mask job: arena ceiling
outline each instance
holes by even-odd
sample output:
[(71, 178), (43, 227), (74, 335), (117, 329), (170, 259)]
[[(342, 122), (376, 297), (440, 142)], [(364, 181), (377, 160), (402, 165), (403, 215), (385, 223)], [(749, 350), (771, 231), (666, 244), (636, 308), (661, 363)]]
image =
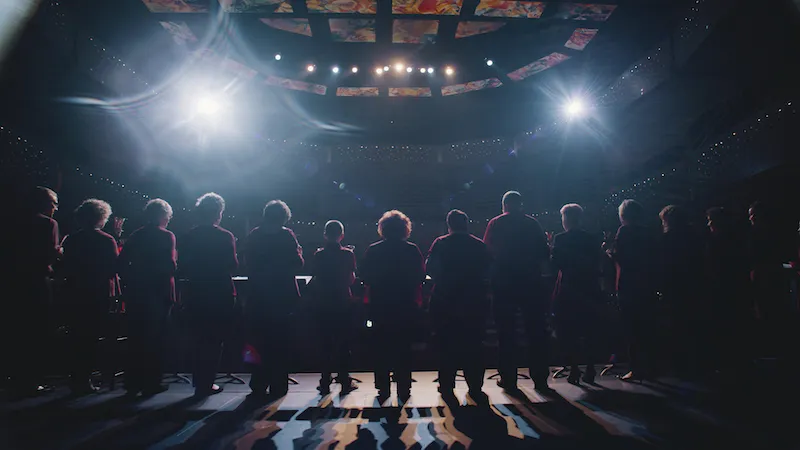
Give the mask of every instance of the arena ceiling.
[(297, 125), (333, 134), (364, 134), (383, 139), (431, 143), (516, 132), (548, 119), (570, 96), (598, 94), (674, 26), (678, 13), (689, 2), (661, 0), (609, 1), (594, 3), (467, 0), (127, 0), (111, 3), (91, 0), (77, 7), (86, 26), (120, 52), (161, 90), (198, 92), (197, 83), (225, 90), (247, 114), (250, 121), (285, 131)]

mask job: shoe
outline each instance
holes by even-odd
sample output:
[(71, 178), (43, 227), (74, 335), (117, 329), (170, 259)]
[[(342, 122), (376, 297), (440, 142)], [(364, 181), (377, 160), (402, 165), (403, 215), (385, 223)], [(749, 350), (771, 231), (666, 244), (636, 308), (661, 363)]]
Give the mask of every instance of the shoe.
[(637, 382), (641, 383), (642, 379), (640, 376), (632, 371), (630, 371), (624, 375), (618, 377), (621, 381), (632, 382)]
[(195, 397), (207, 397), (213, 395), (218, 394), (224, 391), (224, 388), (216, 384), (212, 384), (211, 388), (209, 389), (195, 390)]
[(150, 388), (144, 389), (142, 392), (142, 396), (145, 397), (152, 397), (168, 390), (170, 386), (166, 385), (161, 384), (163, 385), (158, 385)]
[(540, 380), (534, 380), (534, 390), (541, 392), (548, 392), (554, 390), (550, 387), (549, 387), (546, 379), (542, 379)]
[(377, 397), (380, 403), (382, 403), (386, 400), (391, 396), (391, 392), (390, 389), (379, 389), (378, 392)]
[(469, 397), (472, 398), (475, 403), (479, 405), (484, 404), (488, 404), (488, 396), (481, 390), (477, 390), (470, 389), (468, 392)]
[(321, 384), (316, 388), (320, 395), (324, 396), (329, 394), (331, 393), (329, 384)]
[(339, 392), (343, 395), (349, 394), (351, 392), (358, 389), (359, 386), (353, 381), (353, 380), (349, 379), (344, 383), (342, 385), (341, 392)]
[[(581, 373), (580, 371), (571, 371), (570, 374), (567, 379), (568, 383), (575, 385), (580, 385)], [(538, 382), (537, 385), (538, 387)]]
[(101, 389), (91, 383), (93, 382), (89, 381), (85, 383), (77, 383), (70, 386), (70, 390), (72, 395), (79, 396), (91, 394), (98, 392)]
[(497, 386), (501, 388), (506, 391), (518, 391), (519, 389), (516, 382), (512, 383), (506, 382), (506, 381), (502, 379), (498, 379), (496, 382)]
[(411, 396), (411, 394), (410, 389), (408, 390), (400, 390), (398, 393), (398, 399), (399, 403), (404, 403), (408, 402)]
[(597, 375), (595, 370), (592, 368), (587, 370), (582, 377), (582, 381), (588, 384), (595, 384), (595, 380)]

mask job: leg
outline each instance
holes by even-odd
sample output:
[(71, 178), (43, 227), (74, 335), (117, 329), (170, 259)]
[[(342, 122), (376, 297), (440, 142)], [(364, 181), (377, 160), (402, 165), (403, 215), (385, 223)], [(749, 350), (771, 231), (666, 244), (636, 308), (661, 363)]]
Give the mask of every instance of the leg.
[(390, 360), (390, 353), (392, 345), (392, 338), (391, 334), (385, 330), (385, 325), (382, 321), (378, 322), (373, 326), (373, 339), (372, 348), (375, 383), (375, 388), (388, 394), (391, 388), (390, 379), (390, 373), (391, 369)]
[(223, 314), (220, 314), (220, 319), (215, 321), (212, 317), (198, 317), (194, 318), (194, 370), (193, 379), (195, 387), (195, 391), (200, 394), (212, 392), (222, 349), (222, 334), (221, 332), (222, 324), (218, 322), (222, 319)]
[(457, 330), (452, 322), (453, 319), (445, 312), (437, 309), (433, 313), (434, 324), (436, 332), (437, 344), (439, 355), (439, 364), (438, 379), (440, 392), (451, 391), (455, 388), (455, 380), (457, 368), (458, 355), (454, 353), (458, 349), (454, 342), (457, 338), (454, 334)]
[(492, 305), (496, 331), (498, 339), (498, 369), (501, 379), (501, 383), (510, 387), (516, 386), (517, 382), (517, 366), (515, 360), (516, 334), (515, 319), (516, 308), (507, 294), (499, 289), (495, 289), (495, 296)]
[(529, 349), (529, 363), (530, 375), (535, 384), (537, 389), (546, 387), (549, 374), (547, 333), (546, 314), (546, 308), (543, 300), (541, 296), (537, 296), (532, 299), (529, 299), (525, 309), (526, 333), (528, 337)]
[(485, 331), (483, 320), (469, 320), (462, 328), (460, 348), (458, 353), (460, 365), (463, 367), (465, 378), (470, 392), (475, 393), (480, 392), (483, 386), (485, 370), (483, 359), (482, 343)]

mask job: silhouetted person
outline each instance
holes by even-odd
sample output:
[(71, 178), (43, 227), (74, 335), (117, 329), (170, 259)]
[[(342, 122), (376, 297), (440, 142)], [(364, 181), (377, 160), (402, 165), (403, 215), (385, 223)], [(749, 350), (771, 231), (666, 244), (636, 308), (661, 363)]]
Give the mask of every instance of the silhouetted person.
[(706, 251), (706, 269), (713, 322), (713, 326), (709, 326), (713, 331), (712, 341), (714, 363), (724, 371), (740, 371), (739, 365), (750, 358), (753, 318), (753, 307), (746, 240), (737, 228), (736, 221), (729, 211), (720, 207), (707, 210), (708, 226), (710, 233)]
[(337, 379), (341, 383), (343, 394), (353, 390), (357, 387), (350, 378), (349, 369), (350, 345), (353, 311), (351, 287), (355, 280), (356, 258), (352, 250), (341, 245), (344, 235), (344, 226), (340, 221), (332, 220), (326, 223), (324, 231), (325, 245), (314, 253), (312, 264), (312, 276), (311, 287), (313, 299), (313, 313), (315, 318), (317, 338), (323, 359), (320, 382), (318, 389), (322, 395), (329, 393), (332, 373), (337, 371)]
[(602, 254), (600, 243), (589, 233), (582, 228), (583, 208), (576, 204), (566, 204), (560, 210), (564, 232), (555, 236), (552, 248), (552, 260), (554, 268), (559, 272), (554, 293), (554, 308), (556, 316), (558, 338), (562, 345), (570, 372), (568, 382), (577, 384), (582, 376), (578, 364), (581, 360), (587, 365), (583, 380), (593, 384), (596, 375), (595, 366), (595, 344), (597, 326), (598, 308), (601, 298), (599, 279)]
[(7, 347), (6, 372), (10, 376), (12, 389), (19, 395), (35, 394), (46, 389), (43, 383), (43, 353), (48, 347), (48, 338), (51, 331), (51, 285), (52, 267), (59, 255), (59, 226), (52, 217), (58, 207), (58, 198), (55, 192), (45, 187), (37, 187), (31, 191), (26, 203), (8, 219), (11, 223), (11, 232), (5, 235), (6, 242), (2, 257), (5, 263), (2, 270), (8, 281), (3, 287), (7, 293), (3, 306), (4, 343)]
[(630, 371), (620, 378), (627, 381), (651, 377), (655, 371), (657, 311), (657, 267), (659, 260), (657, 235), (643, 225), (644, 209), (638, 202), (629, 199), (622, 202), (619, 208), (619, 217), (622, 225), (618, 229), (611, 254), (617, 267), (617, 290), (623, 324), (626, 329), (629, 348)]
[(130, 235), (119, 256), (119, 272), (125, 283), (125, 302), (129, 336), (129, 359), (125, 374), (126, 389), (129, 395), (135, 395), (140, 391), (147, 397), (166, 390), (167, 386), (162, 385), (164, 348), (170, 312), (175, 300), (176, 242), (174, 234), (165, 228), (172, 217), (172, 207), (163, 199), (152, 199), (146, 205), (144, 211), (146, 224)]
[(383, 214), (378, 223), (378, 233), (382, 240), (372, 244), (366, 252), (361, 273), (368, 288), (369, 308), (369, 316), (372, 324), (375, 363), (375, 385), (379, 392), (379, 397), (388, 397), (390, 393), (390, 372), (393, 372), (398, 391), (398, 398), (405, 400), (410, 397), (411, 382), (412, 334), (415, 313), (421, 302), (421, 286), (425, 276), (424, 260), (419, 249), (415, 244), (407, 242), (412, 226), (410, 219), (400, 211), (392, 210)]
[(178, 268), (181, 277), (187, 280), (186, 289), (181, 299), (188, 319), (192, 336), (194, 369), (193, 379), (197, 396), (205, 396), (221, 392), (222, 388), (214, 383), (224, 339), (231, 330), (235, 311), (234, 306), (236, 292), (230, 275), (238, 266), (235, 239), (233, 234), (219, 226), (225, 207), (225, 200), (216, 193), (207, 193), (197, 199), (194, 210), (197, 226), (191, 230), (179, 241)]
[(484, 241), (494, 259), (491, 271), (491, 283), (493, 295), (493, 309), (499, 343), (499, 367), (500, 379), (497, 384), (507, 390), (515, 390), (517, 386), (516, 336), (515, 317), (518, 309), (522, 309), (529, 348), (528, 362), (531, 376), (537, 389), (546, 389), (548, 375), (546, 317), (548, 304), (541, 274), (542, 265), (549, 260), (549, 249), (545, 235), (538, 221), (523, 213), (522, 197), (517, 191), (508, 191), (502, 199), (503, 214), (492, 219), (487, 226)]
[(675, 369), (680, 373), (690, 375), (690, 369), (699, 369), (698, 365), (703, 363), (701, 353), (710, 349), (705, 347), (708, 343), (702, 335), (703, 330), (708, 324), (710, 308), (705, 282), (704, 263), (704, 242), (690, 225), (688, 215), (682, 207), (675, 205), (670, 205), (662, 209), (659, 215), (662, 222), (660, 284), (664, 302), (668, 305), (670, 312), (669, 350), (673, 353), (671, 359)]
[(287, 204), (279, 200), (274, 200), (267, 203), (263, 211), (262, 224), (250, 231), (245, 250), (245, 262), (248, 271), (250, 292), (246, 306), (246, 316), (250, 341), (261, 357), (261, 363), (253, 368), (250, 384), (254, 396), (259, 397), (265, 396), (267, 387), (271, 397), (279, 397), (288, 393), (288, 361), (290, 352), (293, 315), (300, 297), (295, 277), (304, 265), (302, 250), (293, 232), (284, 226), (292, 216)]
[(65, 292), (67, 296), (67, 314), (73, 351), (70, 357), (71, 367), (71, 390), (77, 394), (94, 392), (99, 389), (92, 384), (90, 377), (97, 359), (98, 341), (105, 333), (111, 301), (116, 294), (116, 265), (118, 253), (117, 243), (112, 236), (101, 230), (111, 214), (111, 207), (107, 202), (96, 199), (86, 199), (75, 211), (75, 217), (79, 230), (65, 237), (62, 244), (63, 252), (63, 269), (65, 277)]
[(439, 389), (443, 394), (454, 389), (457, 369), (462, 368), (472, 397), (481, 396), (485, 367), (482, 353), (482, 341), (485, 334), (486, 318), (489, 311), (488, 290), (488, 279), (491, 259), (488, 250), (482, 240), (468, 233), (469, 218), (463, 211), (454, 210), (449, 212), (446, 219), (449, 233), (436, 239), (430, 249), (426, 267), (434, 283), (430, 307), (439, 346), (440, 357), (439, 368)]

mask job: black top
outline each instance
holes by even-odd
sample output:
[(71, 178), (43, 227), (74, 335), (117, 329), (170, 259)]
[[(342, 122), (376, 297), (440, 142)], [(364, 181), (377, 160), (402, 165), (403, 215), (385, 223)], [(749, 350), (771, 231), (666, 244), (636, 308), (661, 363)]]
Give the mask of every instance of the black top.
[(581, 229), (575, 229), (563, 232), (555, 236), (553, 241), (552, 258), (554, 269), (558, 271), (558, 287), (563, 288), (567, 286), (579, 289), (583, 292), (595, 292), (599, 290), (600, 264), (602, 260), (602, 252), (600, 242), (591, 234)]
[[(7, 263), (3, 269), (7, 274), (12, 282), (38, 278), (42, 279), (52, 273), (52, 266), (56, 261), (59, 255), (59, 228), (57, 222), (50, 217), (40, 214), (27, 217), (17, 223), (14, 232), (5, 236), (9, 244), (4, 250), (3, 259), (7, 259)], [(6, 254), (5, 250), (10, 250)]]
[(299, 299), (299, 293), (295, 277), (304, 265), (302, 250), (292, 230), (284, 227), (277, 229), (269, 229), (261, 227), (255, 227), (249, 234), (245, 248), (244, 257), (254, 295), (266, 299), (268, 304), (277, 301), (288, 307), (294, 306), (281, 302), (293, 302)]
[(401, 311), (421, 302), (421, 286), (425, 276), (424, 258), (416, 244), (399, 240), (382, 240), (371, 245), (366, 252), (361, 270), (361, 274), (369, 289), (369, 301), (374, 311)]
[(461, 297), (473, 295), (485, 295), (485, 286), (488, 279), (491, 260), (488, 249), (481, 239), (466, 233), (453, 233), (436, 238), (431, 247), (426, 265), (429, 274), (434, 282), (434, 294), (438, 297)]
[(614, 260), (617, 266), (617, 291), (622, 292), (630, 291), (641, 292), (645, 291), (655, 293), (657, 288), (656, 271), (659, 261), (657, 235), (647, 228), (640, 226), (621, 226), (618, 230), (615, 240)]
[(231, 296), (236, 293), (231, 278), (231, 274), (238, 266), (235, 237), (227, 230), (218, 226), (210, 225), (196, 226), (180, 239), (178, 243), (178, 268), (181, 278), (188, 280), (190, 292), (197, 293), (205, 292), (211, 294)]
[(119, 256), (119, 271), (127, 290), (126, 295), (130, 294), (134, 301), (151, 301), (174, 302), (175, 298), (174, 276), (176, 269), (176, 242), (174, 234), (168, 230), (154, 225), (146, 225), (133, 233), (127, 240)]
[(64, 238), (62, 243), (63, 253), (63, 268), (66, 281), (66, 287), (73, 301), (86, 302), (95, 300), (100, 301), (106, 301), (116, 293), (116, 261), (118, 254), (118, 248), (115, 239), (107, 233), (97, 229), (83, 229)]
[(351, 249), (343, 247), (337, 243), (329, 243), (317, 250), (313, 256), (312, 269), (312, 282), (315, 298), (319, 303), (329, 306), (340, 306), (350, 300), (351, 296), (350, 288), (354, 281), (356, 268), (356, 257)]
[(531, 281), (531, 277), (539, 277), (541, 273), (541, 265), (549, 259), (549, 249), (546, 237), (538, 221), (532, 217), (519, 213), (505, 213), (492, 219), (487, 226), (484, 241), (494, 259), (492, 271), (492, 280), (496, 283), (526, 283)]
[(705, 267), (703, 263), (704, 259), (703, 251), (705, 247), (700, 236), (689, 227), (680, 229), (670, 230), (662, 235), (661, 253), (662, 257), (662, 283), (661, 288), (666, 296), (670, 296), (675, 301), (688, 301), (690, 296), (699, 294), (703, 284)]

